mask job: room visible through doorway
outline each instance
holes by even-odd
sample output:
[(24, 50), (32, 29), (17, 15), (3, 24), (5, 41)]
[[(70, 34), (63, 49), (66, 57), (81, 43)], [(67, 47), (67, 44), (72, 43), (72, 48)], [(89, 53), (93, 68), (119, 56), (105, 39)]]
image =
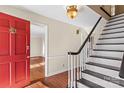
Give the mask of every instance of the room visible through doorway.
[(46, 60), (44, 59), (46, 59), (47, 51), (46, 52), (47, 48), (46, 50), (47, 46), (46, 41), (46, 35), (47, 37), (46, 32), (46, 25), (43, 24), (39, 25), (35, 24), (31, 24), (31, 28), (30, 43), (30, 79), (31, 81), (35, 81), (41, 79), (45, 77), (45, 64)]

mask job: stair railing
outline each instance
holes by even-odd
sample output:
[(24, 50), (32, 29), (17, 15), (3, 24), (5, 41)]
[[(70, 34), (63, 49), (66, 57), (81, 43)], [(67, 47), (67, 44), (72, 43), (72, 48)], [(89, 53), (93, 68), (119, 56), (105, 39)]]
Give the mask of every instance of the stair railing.
[[(76, 88), (77, 86), (77, 80), (81, 79), (82, 77), (81, 72), (82, 74), (82, 71), (86, 69), (86, 66), (85, 65), (88, 60), (88, 58), (91, 53), (92, 47), (91, 40), (91, 36), (95, 29), (98, 24), (102, 18), (101, 16), (96, 23), (87, 37), (84, 42), (81, 46), (77, 52), (68, 52), (68, 88)], [(81, 56), (82, 58), (79, 57)]]
[(110, 17), (112, 17), (110, 12), (109, 14), (104, 8), (104, 6), (101, 6), (100, 9), (104, 12)]

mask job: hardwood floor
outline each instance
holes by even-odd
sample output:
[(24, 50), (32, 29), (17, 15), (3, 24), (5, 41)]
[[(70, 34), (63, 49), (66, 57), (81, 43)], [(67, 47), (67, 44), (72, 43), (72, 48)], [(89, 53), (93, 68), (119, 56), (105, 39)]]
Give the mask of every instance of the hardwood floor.
[(45, 73), (44, 68), (44, 64), (45, 66), (44, 62), (45, 64), (44, 59), (43, 57), (34, 57), (30, 59), (30, 77), (31, 81), (33, 81), (39, 79), (46, 77), (45, 76), (44, 71)]
[(27, 88), (66, 88), (67, 86), (67, 72), (65, 72), (58, 74), (45, 78), (44, 71), (45, 73), (44, 68), (44, 64), (45, 66), (44, 62), (44, 58), (40, 57), (36, 57), (38, 58), (31, 58), (31, 64), (30, 69), (31, 67), (30, 71), (31, 83), (28, 85), (24, 87)]
[(46, 85), (50, 87), (51, 88), (66, 88), (67, 86), (67, 84), (68, 80), (67, 82), (68, 78), (67, 72), (62, 72), (64, 73), (57, 74), (43, 79), (45, 80), (41, 81)]

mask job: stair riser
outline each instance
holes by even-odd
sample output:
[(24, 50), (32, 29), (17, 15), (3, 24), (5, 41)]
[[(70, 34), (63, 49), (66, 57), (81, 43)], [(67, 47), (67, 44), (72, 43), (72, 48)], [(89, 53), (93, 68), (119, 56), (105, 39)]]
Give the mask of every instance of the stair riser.
[[(105, 25), (109, 27), (105, 27), (105, 29), (109, 29), (119, 27), (124, 27), (124, 24), (115, 24), (117, 25), (113, 25), (109, 26), (107, 25)], [(110, 24), (109, 23), (109, 25), (110, 25)]]
[(123, 52), (116, 52), (104, 51), (92, 51), (92, 55), (96, 55), (105, 56), (109, 56), (118, 58), (122, 58), (123, 56)]
[(95, 49), (106, 49), (119, 50), (124, 50), (124, 45), (97, 45), (96, 44)]
[(121, 64), (121, 61), (113, 60), (107, 59), (97, 58), (91, 57), (88, 59), (90, 63), (91, 62), (98, 63), (111, 66), (118, 67), (120, 68)]
[(98, 78), (87, 74), (86, 73), (82, 73), (82, 77), (92, 82), (104, 87), (111, 88), (116, 88), (114, 87), (118, 88), (120, 88), (122, 87), (118, 85), (104, 80)]
[(77, 82), (77, 88), (88, 88), (88, 87), (79, 82)]
[[(90, 65), (86, 65), (86, 69), (96, 72), (106, 75), (112, 77), (117, 78), (122, 80), (124, 80), (119, 77), (119, 71), (112, 70), (99, 67)], [(106, 78), (106, 77), (105, 76), (105, 78)]]
[(124, 43), (124, 38), (117, 38), (115, 39), (108, 39), (98, 40), (97, 44), (98, 43)]
[[(113, 34), (105, 34), (100, 36), (100, 38), (104, 38), (117, 37), (124, 36), (124, 33), (117, 33)], [(124, 31), (124, 30), (123, 29), (123, 31)]]

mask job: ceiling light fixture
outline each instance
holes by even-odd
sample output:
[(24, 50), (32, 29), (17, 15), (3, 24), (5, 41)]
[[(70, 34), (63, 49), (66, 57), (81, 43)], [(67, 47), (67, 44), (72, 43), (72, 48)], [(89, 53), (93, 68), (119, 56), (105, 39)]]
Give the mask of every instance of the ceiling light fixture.
[(73, 19), (77, 16), (78, 8), (77, 10), (77, 5), (71, 5), (66, 7), (67, 10), (67, 14), (69, 18)]

